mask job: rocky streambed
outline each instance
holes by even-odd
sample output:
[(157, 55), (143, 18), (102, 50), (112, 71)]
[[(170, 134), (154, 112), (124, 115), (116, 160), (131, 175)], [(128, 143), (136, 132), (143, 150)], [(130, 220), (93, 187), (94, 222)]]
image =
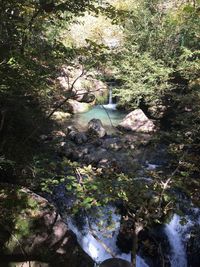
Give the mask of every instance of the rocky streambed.
[[(71, 160), (88, 165), (90, 164), (95, 167), (106, 169), (112, 168), (117, 172), (123, 172), (129, 174), (138, 173), (138, 179), (148, 180), (145, 173), (168, 163), (167, 147), (164, 144), (151, 144), (151, 133), (155, 128), (151, 122), (142, 124), (142, 130), (131, 129), (135, 132), (130, 132), (131, 122), (130, 117), (135, 115), (128, 116), (128, 124), (124, 122), (121, 124), (120, 129), (124, 128), (125, 132), (115, 131), (115, 134), (107, 134), (101, 122), (97, 119), (91, 120), (88, 124), (87, 130), (83, 132), (74, 127), (68, 127), (60, 141), (57, 152), (60, 157), (66, 157)], [(142, 231), (139, 236), (139, 254), (137, 258), (137, 267), (162, 267), (160, 266), (171, 267), (188, 266), (197, 267), (199, 257), (194, 246), (191, 252), (191, 245), (194, 242), (198, 243), (195, 237), (189, 236), (199, 224), (199, 215), (188, 217), (188, 223), (182, 224), (182, 218), (175, 214), (169, 220), (166, 224), (156, 226), (149, 230)], [(78, 223), (75, 219), (67, 217), (65, 213), (61, 208), (61, 212), (65, 221), (76, 234), (79, 243), (85, 251), (94, 261), (97, 265), (107, 259), (114, 257), (120, 258), (130, 262), (130, 249), (126, 248), (131, 241), (127, 236), (120, 237), (120, 214), (115, 214), (112, 206), (111, 211), (114, 224), (113, 232), (106, 231), (107, 238), (101, 234), (108, 228), (104, 226), (99, 228), (98, 222), (91, 217), (86, 219), (84, 214), (83, 219), (78, 218)], [(54, 203), (59, 203), (60, 206), (66, 207), (68, 202), (61, 186), (54, 193)], [(92, 228), (96, 234), (91, 234), (91, 230), (88, 226), (88, 220), (92, 221)], [(106, 221), (104, 211), (101, 220)], [(82, 219), (81, 229), (79, 224)], [(110, 210), (108, 206), (106, 210)], [(109, 253), (109, 248), (112, 248)]]
[[(7, 266), (8, 262), (14, 262), (20, 266), (21, 262), (30, 262), (36, 266), (71, 266), (75, 267), (106, 266), (129, 266), (132, 240), (121, 227), (122, 214), (117, 208), (120, 203), (112, 203), (88, 213), (83, 212), (75, 217), (67, 212), (75, 199), (66, 191), (66, 182), (62, 182), (58, 185), (54, 185), (51, 193), (41, 193), (45, 199), (24, 188), (7, 186), (3, 185), (0, 189), (1, 225), (1, 249), (4, 253), (0, 257), (3, 266)], [(137, 179), (143, 183), (149, 181), (148, 172), (167, 164), (168, 158), (166, 145), (156, 143), (152, 143), (151, 133), (154, 129), (151, 122), (141, 124), (137, 121), (144, 131), (130, 131), (132, 118), (135, 114), (127, 116), (128, 122), (124, 121), (120, 127), (120, 131), (116, 129), (113, 134), (108, 131), (99, 119), (91, 119), (84, 131), (76, 128), (74, 125), (63, 127), (62, 131), (56, 131), (50, 136), (42, 136), (42, 142), (48, 143), (53, 141), (56, 145), (55, 165), (65, 158), (83, 165), (88, 165), (105, 170), (111, 169), (118, 173), (122, 172), (131, 175), (137, 173)], [(150, 229), (144, 229), (139, 235), (139, 248), (137, 258), (137, 267), (198, 267), (200, 256), (198, 252), (199, 244), (199, 210), (185, 212), (187, 220), (183, 225), (181, 216), (174, 215), (163, 225), (155, 225)], [(10, 217), (9, 221), (14, 223), (5, 227), (6, 221)], [(4, 216), (9, 207), (10, 213)], [(123, 127), (126, 131), (122, 132)]]

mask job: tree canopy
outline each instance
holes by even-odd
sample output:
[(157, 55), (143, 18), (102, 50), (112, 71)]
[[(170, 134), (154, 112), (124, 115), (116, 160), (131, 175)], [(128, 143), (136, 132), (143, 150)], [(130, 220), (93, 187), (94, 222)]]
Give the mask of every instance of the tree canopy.
[[(137, 229), (149, 227), (156, 223), (161, 223), (164, 217), (177, 206), (172, 203), (176, 201), (174, 192), (177, 188), (183, 191), (194, 204), (199, 206), (200, 172), (199, 166), (200, 94), (200, 1), (134, 0), (130, 1), (64, 0), (27, 0), (1, 0), (0, 19), (0, 168), (0, 182), (18, 183), (17, 176), (23, 185), (48, 193), (59, 184), (65, 183), (67, 193), (71, 192), (77, 198), (71, 212), (76, 213), (82, 209), (87, 212), (94, 206), (106, 205), (112, 202), (122, 202), (128, 217), (132, 222), (133, 233), (137, 236)], [(117, 170), (114, 166), (104, 170), (91, 165), (77, 163), (58, 155), (58, 144), (54, 139), (49, 147), (41, 138), (42, 135), (47, 135), (55, 129), (60, 130), (64, 126), (52, 120), (53, 113), (61, 109), (63, 104), (70, 98), (74, 99), (76, 95), (74, 91), (75, 84), (82, 76), (86, 76), (84, 88), (87, 92), (87, 79), (89, 75), (101, 82), (114, 84), (113, 92), (117, 100), (117, 107), (125, 111), (131, 111), (140, 107), (148, 117), (153, 120), (158, 130), (153, 134), (151, 142), (155, 144), (161, 143), (167, 145), (170, 161), (165, 171), (153, 171), (147, 173), (152, 178), (152, 183), (141, 183), (137, 178), (137, 172), (131, 175)], [(63, 89), (57, 80), (61, 75), (66, 79), (67, 87)], [(55, 154), (58, 158), (52, 160), (51, 154)], [(75, 77), (74, 70), (79, 74)]]

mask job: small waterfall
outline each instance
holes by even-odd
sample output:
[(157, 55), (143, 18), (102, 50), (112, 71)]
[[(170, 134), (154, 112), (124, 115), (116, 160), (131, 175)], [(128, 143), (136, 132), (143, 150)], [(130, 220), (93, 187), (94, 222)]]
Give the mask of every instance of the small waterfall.
[(109, 93), (108, 104), (102, 106), (107, 109), (111, 109), (115, 110), (116, 108), (116, 104), (113, 104), (113, 100), (112, 91), (113, 90), (111, 85), (109, 88)]
[[(121, 216), (115, 213), (115, 208), (111, 206), (106, 206), (108, 207), (100, 208), (100, 214), (98, 214), (93, 218), (87, 218), (91, 221), (90, 225), (86, 222), (82, 230), (78, 229), (77, 225), (73, 220), (68, 218), (67, 221), (70, 229), (76, 234), (78, 242), (85, 252), (96, 262), (94, 266), (98, 266), (99, 264), (107, 259), (115, 257), (117, 258), (121, 258), (130, 262), (131, 260), (131, 254), (122, 253), (116, 244), (118, 233), (119, 233)], [(140, 256), (136, 256), (136, 267), (149, 267)]]
[[(96, 210), (86, 216), (82, 215), (78, 220), (79, 226), (74, 219), (65, 212), (66, 207), (71, 207), (73, 204), (73, 199), (66, 196), (65, 186), (60, 185), (54, 192), (54, 200), (60, 207), (64, 207), (60, 211), (64, 220), (72, 231), (76, 234), (78, 242), (85, 252), (96, 262), (96, 266), (107, 259), (115, 257), (117, 258), (121, 258), (130, 262), (131, 260), (131, 255), (129, 254), (122, 253), (116, 244), (118, 234), (119, 234), (121, 218), (120, 214), (116, 213), (116, 208), (110, 205), (104, 207), (100, 207)], [(170, 267), (188, 267), (190, 260), (187, 256), (188, 251), (186, 251), (187, 247), (186, 248), (187, 243), (190, 239), (193, 227), (200, 224), (200, 209), (196, 208), (192, 208), (192, 204), (187, 206), (183, 204), (185, 216), (181, 217), (175, 213), (174, 215), (169, 223), (164, 225), (164, 231), (169, 241), (170, 253), (166, 252), (165, 256), (169, 258), (170, 263)], [(137, 254), (136, 261), (136, 267), (148, 267), (147, 263)], [(146, 168), (149, 170), (153, 170), (158, 167), (158, 165), (146, 163)], [(151, 265), (151, 258), (150, 263)]]
[(112, 87), (110, 87), (109, 90), (109, 100), (108, 104), (111, 105), (113, 104), (112, 97)]
[(164, 229), (170, 244), (171, 252), (169, 258), (171, 265), (171, 267), (176, 267), (180, 266), (183, 267), (187, 267), (188, 265), (187, 259), (186, 244), (190, 237), (191, 230), (194, 225), (199, 225), (200, 223), (200, 210), (196, 208), (195, 208), (188, 210), (188, 214), (183, 217), (183, 218), (185, 222), (183, 223), (181, 222), (181, 218), (179, 215), (175, 214), (169, 224), (166, 224)]
[(168, 238), (170, 244), (171, 252), (170, 259), (171, 267), (176, 267), (180, 266), (183, 267), (187, 267), (187, 257), (186, 250), (184, 246), (182, 238), (183, 228), (184, 228), (180, 223), (180, 217), (176, 214), (175, 214), (170, 222), (170, 223), (165, 226), (165, 232)]

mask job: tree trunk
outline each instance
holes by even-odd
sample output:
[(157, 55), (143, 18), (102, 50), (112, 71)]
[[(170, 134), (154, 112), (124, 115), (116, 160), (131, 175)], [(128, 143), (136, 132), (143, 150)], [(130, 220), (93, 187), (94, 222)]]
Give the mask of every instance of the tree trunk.
[(138, 248), (138, 238), (139, 232), (143, 229), (143, 225), (139, 223), (135, 223), (134, 227), (132, 231), (133, 241), (132, 246), (131, 257), (131, 261), (132, 267), (136, 267), (136, 256)]
[(138, 237), (135, 227), (133, 230), (133, 241), (132, 245), (131, 258), (132, 267), (136, 267), (136, 256), (138, 245)]

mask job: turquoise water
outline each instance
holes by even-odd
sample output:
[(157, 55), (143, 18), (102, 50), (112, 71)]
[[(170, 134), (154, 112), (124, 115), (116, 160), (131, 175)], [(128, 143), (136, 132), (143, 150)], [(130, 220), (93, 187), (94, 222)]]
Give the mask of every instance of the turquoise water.
[(106, 108), (106, 105), (102, 106), (101, 105), (97, 105), (87, 112), (83, 113), (75, 114), (72, 118), (71, 123), (80, 130), (86, 130), (88, 122), (92, 119), (94, 118), (99, 119), (102, 121), (103, 125), (108, 132), (113, 132), (114, 130), (113, 125), (114, 127), (116, 126), (121, 122), (126, 115), (126, 113), (118, 110), (115, 108), (111, 109), (108, 104), (108, 108)]

